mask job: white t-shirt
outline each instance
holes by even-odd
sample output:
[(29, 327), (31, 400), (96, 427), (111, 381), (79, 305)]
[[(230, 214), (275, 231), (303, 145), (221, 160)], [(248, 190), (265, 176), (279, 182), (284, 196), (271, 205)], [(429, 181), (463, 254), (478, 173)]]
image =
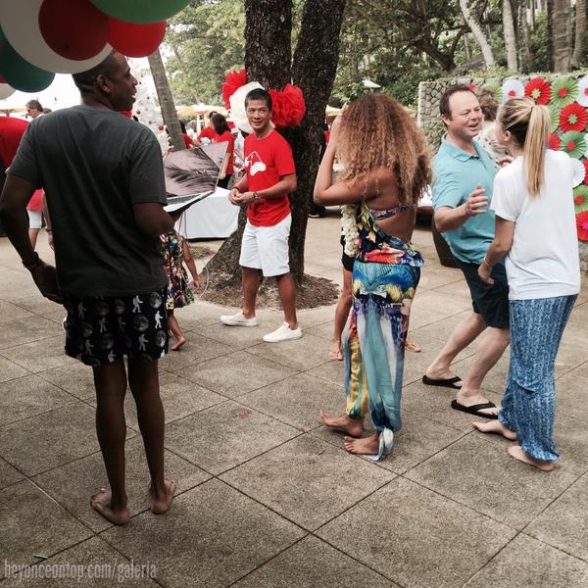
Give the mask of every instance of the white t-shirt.
[(524, 158), (520, 157), (499, 171), (495, 177), (491, 207), (495, 212), (496, 216), (515, 223), (512, 247), (507, 256), (505, 262), (509, 285), (509, 300), (541, 299), (578, 294), (580, 290), (580, 277), (579, 256), (573, 198), (573, 170), (569, 156), (565, 153), (546, 150), (544, 183), (538, 195), (531, 197), (527, 190)]

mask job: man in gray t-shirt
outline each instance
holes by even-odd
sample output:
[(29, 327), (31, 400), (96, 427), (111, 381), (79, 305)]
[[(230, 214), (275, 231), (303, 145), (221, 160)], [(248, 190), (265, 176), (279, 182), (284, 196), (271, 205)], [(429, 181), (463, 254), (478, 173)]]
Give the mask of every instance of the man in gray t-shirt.
[[(114, 524), (125, 524), (130, 518), (124, 481), (124, 448), (126, 429), (123, 406), (127, 380), (124, 356), (128, 356), (128, 381), (135, 400), (151, 476), (152, 511), (157, 514), (165, 511), (171, 503), (174, 487), (164, 476), (163, 444), (164, 416), (159, 393), (158, 360), (167, 350), (165, 299), (162, 289), (167, 283), (158, 246), (160, 234), (173, 229), (173, 219), (162, 209), (166, 202), (162, 159), (158, 142), (149, 129), (121, 115), (118, 111), (131, 110), (137, 83), (124, 57), (114, 52), (92, 70), (73, 76), (82, 98), (82, 105), (38, 118), (30, 124), (10, 169), (0, 201), (0, 218), (7, 228), (7, 234), (43, 295), (56, 302), (62, 302), (67, 309), (65, 353), (93, 367), (97, 398), (96, 427), (110, 486), (92, 498), (92, 507)], [(45, 264), (30, 246), (27, 234), (26, 205), (35, 189), (41, 187), (45, 189), (57, 268)]]

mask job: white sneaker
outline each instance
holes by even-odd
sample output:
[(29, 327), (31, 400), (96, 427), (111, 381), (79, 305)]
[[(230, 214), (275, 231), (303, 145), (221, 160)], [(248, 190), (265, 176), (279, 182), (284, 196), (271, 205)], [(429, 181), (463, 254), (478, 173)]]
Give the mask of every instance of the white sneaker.
[(278, 329), (264, 336), (263, 341), (271, 343), (280, 342), (288, 340), (294, 340), (302, 338), (302, 332), (300, 328), (292, 329), (289, 326), (287, 322), (284, 322)]
[(242, 310), (233, 315), (222, 315), (220, 318), (221, 323), (231, 326), (240, 326), (253, 327), (258, 325), (257, 317), (247, 318), (243, 315)]

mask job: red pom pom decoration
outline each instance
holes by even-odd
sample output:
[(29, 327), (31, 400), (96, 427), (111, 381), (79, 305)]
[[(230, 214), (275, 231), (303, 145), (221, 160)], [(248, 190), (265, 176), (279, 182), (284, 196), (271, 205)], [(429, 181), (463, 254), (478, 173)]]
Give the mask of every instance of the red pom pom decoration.
[(537, 104), (546, 105), (551, 98), (551, 86), (547, 81), (542, 78), (533, 78), (525, 85), (525, 96), (534, 100)]
[(549, 149), (556, 151), (559, 151), (561, 148), (561, 141), (559, 136), (554, 133), (550, 133), (548, 141)]
[(285, 128), (298, 126), (304, 116), (306, 109), (303, 94), (301, 89), (291, 84), (286, 84), (283, 91), (269, 90), (273, 102), (272, 111), (272, 120), (277, 128)]
[(245, 67), (239, 71), (234, 70), (225, 75), (225, 82), (221, 84), (221, 88), (223, 101), (227, 110), (230, 110), (230, 96), (240, 87), (247, 83), (247, 77)]
[(577, 234), (580, 241), (588, 241), (588, 211), (584, 211), (576, 215)]
[(573, 131), (582, 132), (588, 123), (588, 115), (584, 107), (577, 103), (572, 103), (563, 108), (560, 113), (559, 125), (564, 132)]

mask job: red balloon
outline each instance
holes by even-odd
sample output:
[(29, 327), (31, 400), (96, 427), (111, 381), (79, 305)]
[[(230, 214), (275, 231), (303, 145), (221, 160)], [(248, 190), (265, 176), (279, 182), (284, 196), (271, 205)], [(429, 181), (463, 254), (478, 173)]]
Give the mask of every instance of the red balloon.
[(92, 58), (103, 50), (107, 42), (109, 27), (108, 17), (100, 11), (88, 0), (43, 0), (39, 13), (39, 28), (44, 39), (51, 49), (63, 57), (73, 60), (84, 60)]
[(110, 32), (108, 38), (108, 43), (115, 49), (122, 54), (129, 57), (144, 57), (149, 55), (156, 51), (164, 38), (166, 29), (166, 21), (149, 24), (136, 24), (124, 22), (110, 17)]

